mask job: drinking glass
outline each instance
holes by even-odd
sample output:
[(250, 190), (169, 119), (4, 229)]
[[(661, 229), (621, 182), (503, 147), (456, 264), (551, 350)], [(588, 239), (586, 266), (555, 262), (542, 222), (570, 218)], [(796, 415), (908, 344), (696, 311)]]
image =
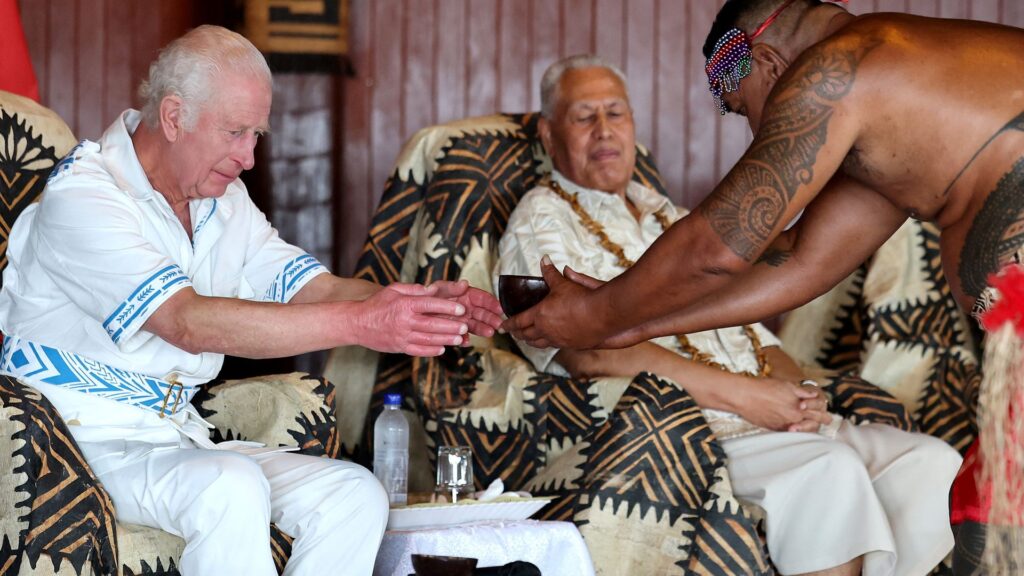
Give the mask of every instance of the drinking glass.
[(466, 446), (439, 446), (437, 452), (437, 472), (436, 476), (437, 490), (446, 493), (451, 493), (451, 502), (456, 503), (459, 492), (472, 490), (473, 484), (472, 450)]

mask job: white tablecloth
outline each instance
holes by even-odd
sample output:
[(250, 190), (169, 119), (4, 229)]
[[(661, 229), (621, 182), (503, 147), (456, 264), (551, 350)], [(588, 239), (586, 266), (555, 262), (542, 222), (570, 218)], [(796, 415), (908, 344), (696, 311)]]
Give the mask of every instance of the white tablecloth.
[(501, 521), (405, 531), (392, 530), (386, 532), (376, 560), (373, 576), (407, 576), (414, 573), (411, 563), (412, 553), (479, 558), (478, 567), (500, 566), (516, 560), (531, 562), (539, 568), (544, 576), (594, 576), (593, 565), (581, 535), (573, 523), (524, 520), (520, 521)]

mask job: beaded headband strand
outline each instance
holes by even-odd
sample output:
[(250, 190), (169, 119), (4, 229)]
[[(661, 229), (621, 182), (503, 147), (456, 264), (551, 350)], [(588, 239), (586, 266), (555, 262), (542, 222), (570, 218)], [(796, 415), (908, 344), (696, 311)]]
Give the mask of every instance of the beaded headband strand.
[[(738, 28), (733, 28), (726, 32), (717, 42), (711, 56), (707, 61), (705, 69), (709, 82), (709, 86), (721, 115), (725, 115), (729, 111), (721, 95), (738, 90), (740, 81), (750, 74), (752, 61), (752, 42), (764, 32), (795, 0), (789, 0), (773, 12), (749, 37), (744, 31)], [(848, 0), (834, 0), (842, 3)]]

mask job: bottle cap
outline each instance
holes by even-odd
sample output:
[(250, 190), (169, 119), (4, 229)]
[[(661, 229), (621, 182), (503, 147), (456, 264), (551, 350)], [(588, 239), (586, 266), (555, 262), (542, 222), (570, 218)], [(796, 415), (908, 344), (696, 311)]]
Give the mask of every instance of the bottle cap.
[(400, 406), (402, 402), (402, 394), (385, 394), (384, 405), (387, 406)]

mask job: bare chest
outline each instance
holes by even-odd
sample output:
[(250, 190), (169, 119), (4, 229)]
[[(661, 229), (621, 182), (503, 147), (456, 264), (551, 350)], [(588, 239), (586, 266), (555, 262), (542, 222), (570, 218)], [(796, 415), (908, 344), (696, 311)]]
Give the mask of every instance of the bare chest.
[(873, 147), (862, 144), (853, 148), (844, 159), (841, 168), (844, 174), (866, 185), (884, 196), (910, 218), (935, 222), (948, 206), (949, 200), (946, 189), (953, 174), (934, 161), (935, 152), (897, 145), (882, 147)]

